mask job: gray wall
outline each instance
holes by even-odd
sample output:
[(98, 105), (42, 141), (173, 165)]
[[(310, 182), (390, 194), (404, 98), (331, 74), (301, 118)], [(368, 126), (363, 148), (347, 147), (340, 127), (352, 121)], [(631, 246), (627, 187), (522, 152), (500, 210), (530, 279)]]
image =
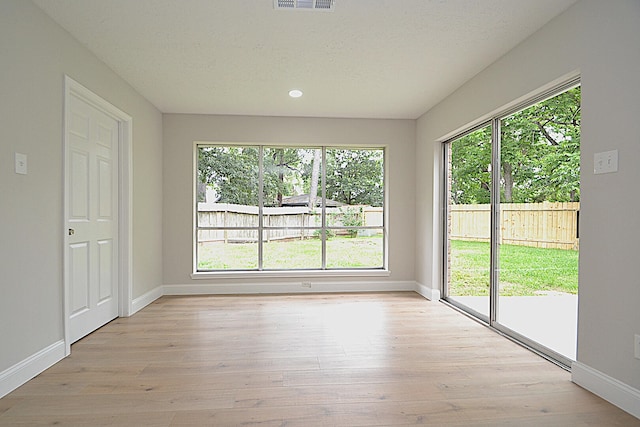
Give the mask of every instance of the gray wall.
[[(413, 225), (415, 221), (415, 172), (413, 159), (415, 139), (415, 120), (403, 120), (325, 119), (164, 114), (164, 135), (164, 284), (169, 285), (235, 283), (232, 279), (227, 278), (216, 280), (193, 280), (190, 275), (192, 271), (192, 239), (194, 152), (194, 141), (264, 143), (271, 144), (368, 145), (383, 144), (386, 148), (389, 194), (389, 262), (390, 276), (372, 280), (395, 281), (414, 281), (414, 240)], [(275, 282), (280, 283), (301, 280), (281, 277), (269, 279), (249, 279), (242, 277), (242, 284)], [(324, 277), (319, 279), (323, 282), (332, 281)]]
[[(420, 118), (417, 127), (417, 163), (430, 165), (417, 170), (417, 206), (416, 281), (438, 289), (441, 274), (439, 201), (440, 140), (465, 125), (488, 116), (492, 112), (568, 74), (579, 72), (582, 78), (582, 101), (581, 196), (578, 361), (636, 388), (640, 389), (640, 361), (633, 356), (633, 334), (640, 334), (640, 276), (638, 272), (640, 229), (636, 224), (640, 207), (638, 184), (640, 180), (640, 80), (640, 3), (636, 0), (618, 0), (612, 1), (582, 0), (474, 78)], [(619, 173), (593, 175), (593, 153), (619, 149)]]
[[(19, 0), (1, 0), (0, 8), (0, 157), (0, 372), (63, 338), (62, 312), (63, 190), (63, 82), (65, 73), (133, 117), (133, 296), (139, 296), (163, 283), (160, 269), (162, 237), (161, 221), (162, 195), (162, 117), (159, 111), (29, 1)], [(28, 154), (28, 175), (14, 174), (14, 152)]]

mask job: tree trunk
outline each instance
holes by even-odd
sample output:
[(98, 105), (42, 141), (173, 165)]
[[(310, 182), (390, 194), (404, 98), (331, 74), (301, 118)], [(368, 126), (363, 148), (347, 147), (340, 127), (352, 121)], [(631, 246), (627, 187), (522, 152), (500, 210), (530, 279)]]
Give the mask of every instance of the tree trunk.
[(504, 199), (505, 203), (512, 203), (512, 195), (514, 183), (513, 178), (512, 170), (512, 166), (508, 163), (503, 163), (502, 167), (503, 171), (504, 187)]
[(311, 211), (315, 209), (317, 197), (319, 176), (321, 159), (321, 151), (318, 149), (314, 150), (314, 155), (312, 167), (312, 173), (310, 186), (309, 199), (309, 204), (308, 206)]
[(198, 182), (197, 187), (197, 201), (200, 202), (207, 202), (206, 197), (207, 187), (206, 183), (200, 182)]
[(283, 197), (282, 193), (284, 186), (284, 174), (283, 170), (284, 164), (284, 149), (280, 149), (278, 152), (278, 167), (279, 171), (278, 175), (279, 185), (277, 197), (277, 202), (279, 207), (282, 207)]

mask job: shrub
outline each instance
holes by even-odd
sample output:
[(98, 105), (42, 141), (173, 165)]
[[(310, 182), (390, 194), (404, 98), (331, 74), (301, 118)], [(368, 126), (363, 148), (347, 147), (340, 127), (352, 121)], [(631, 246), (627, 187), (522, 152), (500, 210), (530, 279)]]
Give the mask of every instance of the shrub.
[[(359, 227), (363, 226), (364, 222), (363, 217), (363, 211), (362, 207), (350, 207), (346, 208), (341, 208), (342, 218), (342, 222), (343, 226), (348, 227)], [(357, 237), (358, 233), (358, 229), (354, 228), (347, 229), (349, 237)]]

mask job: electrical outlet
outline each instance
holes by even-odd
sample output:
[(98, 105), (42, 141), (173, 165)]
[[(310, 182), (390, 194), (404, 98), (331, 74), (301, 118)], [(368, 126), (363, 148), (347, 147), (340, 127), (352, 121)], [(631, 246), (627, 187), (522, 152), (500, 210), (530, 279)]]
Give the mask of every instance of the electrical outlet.
[(634, 337), (634, 356), (636, 359), (640, 359), (640, 335), (638, 334), (637, 333)]
[(302, 282), (302, 287), (305, 288), (310, 288), (312, 287), (311, 282), (305, 281)]
[(17, 174), (21, 174), (26, 175), (27, 173), (27, 155), (25, 154), (15, 152), (15, 173)]

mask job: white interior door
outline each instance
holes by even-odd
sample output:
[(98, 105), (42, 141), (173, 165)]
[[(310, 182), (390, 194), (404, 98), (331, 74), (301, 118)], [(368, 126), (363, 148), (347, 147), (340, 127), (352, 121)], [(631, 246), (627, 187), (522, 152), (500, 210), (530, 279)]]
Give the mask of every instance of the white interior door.
[(119, 122), (79, 97), (73, 92), (68, 99), (66, 133), (66, 217), (68, 232), (66, 264), (68, 333), (69, 343), (74, 342), (118, 316), (118, 168)]

